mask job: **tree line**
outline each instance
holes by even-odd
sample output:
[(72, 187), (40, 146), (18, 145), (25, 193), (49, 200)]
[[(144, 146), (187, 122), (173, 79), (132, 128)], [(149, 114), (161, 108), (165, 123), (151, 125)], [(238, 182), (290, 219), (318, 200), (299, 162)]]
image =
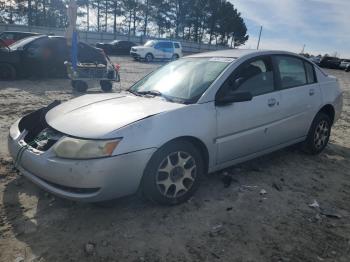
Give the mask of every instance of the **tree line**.
[[(236, 47), (245, 43), (248, 39), (247, 28), (241, 15), (231, 2), (225, 0), (77, 0), (78, 8), (78, 27), (90, 31), (122, 33), (130, 35), (179, 38), (194, 41), (199, 43), (203, 42), (221, 45), (230, 45)], [(33, 26), (65, 27), (68, 22), (66, 12), (66, 6), (69, 0), (0, 0), (0, 23), (15, 23)]]

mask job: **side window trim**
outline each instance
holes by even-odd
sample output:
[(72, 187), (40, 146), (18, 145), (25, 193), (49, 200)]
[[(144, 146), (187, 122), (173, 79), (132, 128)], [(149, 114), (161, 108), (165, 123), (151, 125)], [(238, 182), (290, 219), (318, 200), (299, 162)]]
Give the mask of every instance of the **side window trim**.
[[(314, 84), (318, 83), (317, 75), (315, 70), (315, 66), (311, 63), (308, 61), (304, 60), (304, 66), (305, 68), (307, 63), (308, 64), (312, 67), (312, 69), (314, 78), (314, 82), (312, 83), (307, 83), (310, 84)], [(307, 80), (308, 82), (308, 78), (307, 76)], [(306, 67), (305, 69), (306, 72)], [(307, 75), (307, 72), (306, 73)]]
[(225, 80), (223, 83), (217, 91), (215, 97), (217, 98), (223, 90), (226, 82), (230, 77), (234, 77), (237, 76), (237, 75), (244, 66), (258, 60), (267, 60), (271, 63), (273, 76), (273, 91), (264, 93), (258, 95), (254, 95), (253, 98), (259, 96), (271, 93), (273, 93), (280, 90), (277, 88), (276, 75), (276, 69), (274, 65), (274, 62), (271, 55), (259, 55), (261, 56), (256, 56), (247, 60), (242, 63), (235, 69), (233, 71)]

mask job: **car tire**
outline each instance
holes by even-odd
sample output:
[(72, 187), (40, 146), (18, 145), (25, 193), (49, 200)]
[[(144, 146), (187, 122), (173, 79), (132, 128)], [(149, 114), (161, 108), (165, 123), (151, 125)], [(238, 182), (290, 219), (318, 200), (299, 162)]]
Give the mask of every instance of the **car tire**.
[(332, 122), (329, 116), (323, 112), (319, 112), (315, 117), (313, 121), (307, 136), (307, 138), (302, 144), (302, 148), (306, 153), (314, 155), (321, 153), (327, 145), (328, 143), (331, 132)]
[(100, 84), (102, 91), (106, 92), (110, 92), (112, 90), (113, 86), (112, 82), (107, 80), (102, 80), (101, 79)]
[(145, 61), (148, 62), (152, 62), (154, 58), (153, 54), (149, 53), (148, 52), (145, 56)]
[(0, 64), (0, 80), (14, 80), (16, 77), (16, 71), (14, 67), (12, 65), (8, 64)]
[(176, 60), (179, 59), (179, 55), (178, 54), (174, 54), (172, 57), (172, 60)]
[(88, 87), (87, 83), (83, 81), (79, 80), (73, 80), (72, 79), (71, 84), (73, 88), (73, 90), (74, 90), (81, 93), (85, 93), (87, 91)]
[(142, 184), (142, 190), (145, 196), (152, 201), (160, 204), (169, 205), (174, 205), (182, 203), (188, 200), (192, 196), (199, 186), (201, 178), (205, 171), (203, 158), (199, 150), (193, 145), (186, 141), (174, 141), (166, 144), (156, 151), (148, 163), (143, 175)]

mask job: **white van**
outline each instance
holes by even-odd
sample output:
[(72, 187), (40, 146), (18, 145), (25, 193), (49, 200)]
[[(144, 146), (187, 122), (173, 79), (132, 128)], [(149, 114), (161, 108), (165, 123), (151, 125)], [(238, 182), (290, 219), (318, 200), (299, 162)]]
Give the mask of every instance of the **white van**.
[(130, 54), (135, 60), (139, 60), (144, 59), (147, 63), (155, 59), (171, 59), (175, 60), (183, 56), (182, 51), (182, 47), (180, 42), (169, 41), (165, 40), (149, 40), (142, 46), (135, 46), (131, 48)]

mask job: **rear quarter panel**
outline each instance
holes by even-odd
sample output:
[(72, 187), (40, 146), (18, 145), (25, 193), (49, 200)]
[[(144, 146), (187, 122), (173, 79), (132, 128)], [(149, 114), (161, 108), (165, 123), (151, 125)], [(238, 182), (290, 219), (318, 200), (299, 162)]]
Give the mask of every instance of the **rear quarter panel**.
[(327, 75), (322, 71), (320, 69), (316, 68), (316, 72), (317, 76), (320, 86), (322, 97), (322, 106), (329, 104), (333, 106), (335, 110), (335, 117), (334, 122), (339, 119), (342, 110), (343, 102), (343, 92), (337, 79), (333, 76)]

